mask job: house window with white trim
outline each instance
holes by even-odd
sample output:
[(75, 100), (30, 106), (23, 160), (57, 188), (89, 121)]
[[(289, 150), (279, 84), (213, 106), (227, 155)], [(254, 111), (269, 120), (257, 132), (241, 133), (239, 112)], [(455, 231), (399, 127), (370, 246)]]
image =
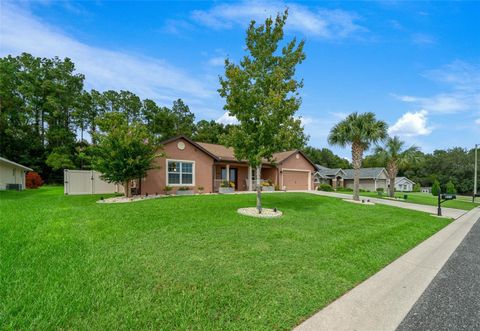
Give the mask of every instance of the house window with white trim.
[(167, 185), (194, 185), (194, 161), (186, 161), (168, 160), (167, 169)]

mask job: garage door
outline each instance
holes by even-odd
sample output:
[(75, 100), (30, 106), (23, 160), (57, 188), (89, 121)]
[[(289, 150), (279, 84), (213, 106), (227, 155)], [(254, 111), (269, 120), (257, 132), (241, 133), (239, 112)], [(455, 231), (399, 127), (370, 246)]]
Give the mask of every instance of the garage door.
[(283, 171), (283, 184), (287, 190), (308, 190), (308, 172), (292, 171)]

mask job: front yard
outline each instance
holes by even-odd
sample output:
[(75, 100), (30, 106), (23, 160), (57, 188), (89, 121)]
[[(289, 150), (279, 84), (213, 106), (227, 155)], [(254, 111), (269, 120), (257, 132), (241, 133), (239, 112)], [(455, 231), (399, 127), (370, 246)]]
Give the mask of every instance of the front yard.
[(285, 213), (281, 219), (259, 219), (238, 215), (235, 209), (254, 205), (254, 195), (231, 195), (172, 197), (126, 204), (96, 204), (97, 196), (62, 196), (62, 188), (52, 187), (33, 191), (0, 193), (0, 320), (4, 329), (139, 329), (266, 330), (291, 328), (359, 283), (417, 244), (448, 224), (448, 220), (435, 218), (423, 213), (381, 205), (365, 206), (350, 204), (338, 199), (300, 193), (264, 194), (264, 207), (277, 207)]
[[(404, 195), (408, 196), (407, 200), (403, 201), (406, 202), (427, 205), (437, 206), (438, 202), (438, 198), (429, 193), (413, 192), (396, 192), (395, 196), (403, 199)], [(476, 207), (480, 206), (478, 203), (473, 203), (469, 197), (461, 196), (457, 196), (457, 200), (452, 200), (442, 203), (442, 207), (446, 207), (459, 209), (466, 210), (470, 210)], [(377, 192), (361, 192), (360, 196), (378, 197)], [(383, 196), (383, 198), (389, 197), (386, 191)]]

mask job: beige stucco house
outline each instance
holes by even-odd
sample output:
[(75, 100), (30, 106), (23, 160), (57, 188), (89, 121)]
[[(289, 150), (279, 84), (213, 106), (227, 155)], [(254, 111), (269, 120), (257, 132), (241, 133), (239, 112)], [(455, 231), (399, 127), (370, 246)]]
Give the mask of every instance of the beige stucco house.
[[(204, 192), (218, 192), (221, 183), (226, 181), (232, 183), (236, 191), (251, 191), (255, 189), (255, 170), (251, 168), (245, 160), (237, 160), (234, 155), (234, 150), (222, 145), (199, 142), (194, 141), (184, 136), (178, 136), (170, 139), (162, 143), (165, 156), (157, 158), (155, 162), (157, 168), (149, 171), (146, 177), (142, 179), (138, 186), (141, 194), (153, 194), (163, 192), (166, 186), (172, 187), (174, 192), (182, 187), (186, 187), (197, 192), (202, 187)], [(282, 190), (313, 190), (313, 178), (316, 171), (315, 165), (299, 150), (274, 153), (272, 162), (264, 161), (261, 171), (261, 180), (270, 182)]]
[(13, 189), (23, 190), (25, 187), (25, 181), (26, 183), (25, 175), (27, 171), (32, 171), (32, 169), (2, 157), (0, 157), (0, 190)]
[[(353, 188), (354, 182), (354, 169), (339, 169), (341, 168), (334, 169), (328, 168), (320, 165), (316, 165), (317, 171), (314, 176), (315, 185), (319, 185), (323, 183), (330, 184), (334, 189), (341, 188)], [(383, 188), (386, 192), (388, 188), (388, 176), (385, 168), (360, 168), (360, 189), (371, 191), (375, 191), (379, 188)]]

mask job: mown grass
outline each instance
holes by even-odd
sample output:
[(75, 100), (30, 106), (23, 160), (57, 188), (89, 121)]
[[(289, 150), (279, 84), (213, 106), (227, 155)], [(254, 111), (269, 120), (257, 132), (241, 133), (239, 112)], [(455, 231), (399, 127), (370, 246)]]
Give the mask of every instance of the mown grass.
[[(396, 192), (395, 196), (399, 198), (403, 198), (405, 194), (408, 196), (407, 200), (400, 202), (413, 203), (427, 205), (437, 206), (438, 202), (438, 198), (432, 194), (417, 192)], [(442, 207), (446, 207), (459, 209), (466, 210), (470, 210), (476, 207), (480, 206), (478, 203), (474, 203), (468, 200), (464, 197), (459, 196), (457, 199), (453, 200), (446, 201), (442, 203)], [(361, 192), (360, 195), (365, 196), (374, 197), (378, 197), (377, 192)], [(387, 198), (388, 193), (384, 192), (383, 198)]]
[(266, 330), (291, 328), (353, 287), (450, 222), (444, 219), (435, 218), (423, 213), (380, 205), (372, 206), (353, 205), (338, 199), (299, 193), (264, 194), (264, 204), (268, 207), (277, 207), (285, 213), (281, 219), (259, 219), (238, 215), (236, 209), (254, 204), (254, 195), (193, 196), (165, 198), (126, 204), (96, 204), (97, 196), (62, 196), (62, 188), (49, 188), (20, 192), (0, 192), (0, 329), (23, 329), (116, 329)]

